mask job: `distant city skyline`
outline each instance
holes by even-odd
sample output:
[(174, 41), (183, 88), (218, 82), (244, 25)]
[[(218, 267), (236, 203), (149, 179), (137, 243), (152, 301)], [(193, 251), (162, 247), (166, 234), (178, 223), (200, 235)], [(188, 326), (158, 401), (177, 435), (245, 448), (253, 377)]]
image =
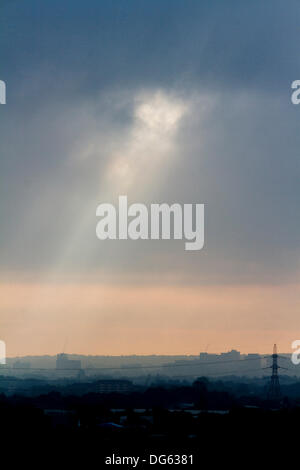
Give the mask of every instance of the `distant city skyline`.
[[(2, 377), (37, 377), (47, 379), (51, 378), (59, 380), (66, 377), (81, 381), (95, 380), (102, 377), (111, 378), (129, 377), (147, 383), (150, 375), (154, 381), (160, 377), (191, 380), (197, 377), (239, 376), (261, 378), (271, 376), (271, 366), (275, 354), (263, 354), (253, 353), (243, 354), (239, 351), (233, 349), (218, 354), (214, 353), (201, 352), (197, 355), (158, 355), (106, 356), (96, 356), (60, 353), (55, 356), (30, 356), (14, 358), (8, 358), (6, 366), (1, 366), (0, 371)], [(279, 374), (288, 377), (296, 377), (300, 375), (300, 368), (292, 362), (290, 354), (280, 353), (275, 359), (278, 366)], [(272, 351), (277, 349), (275, 345)]]

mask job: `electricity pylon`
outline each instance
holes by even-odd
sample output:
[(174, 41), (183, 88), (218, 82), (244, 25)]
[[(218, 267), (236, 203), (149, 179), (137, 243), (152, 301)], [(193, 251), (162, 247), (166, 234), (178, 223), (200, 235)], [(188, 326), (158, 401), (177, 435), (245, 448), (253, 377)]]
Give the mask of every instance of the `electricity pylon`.
[(273, 348), (272, 361), (272, 365), (269, 367), (272, 369), (272, 373), (268, 391), (268, 398), (273, 400), (277, 400), (281, 398), (280, 384), (279, 381), (278, 373), (278, 369), (281, 368), (278, 364), (278, 359), (277, 348), (276, 344), (274, 344)]

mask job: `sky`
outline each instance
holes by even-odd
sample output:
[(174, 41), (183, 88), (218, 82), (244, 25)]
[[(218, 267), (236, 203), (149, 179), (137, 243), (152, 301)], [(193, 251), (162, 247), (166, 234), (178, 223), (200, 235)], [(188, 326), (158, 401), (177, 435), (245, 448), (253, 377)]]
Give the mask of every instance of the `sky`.
[[(4, 0), (0, 7), (0, 79), (7, 83), (7, 104), (0, 107), (0, 336), (6, 343), (8, 355), (57, 354), (68, 337), (68, 352), (91, 354), (197, 354), (201, 351), (218, 352), (235, 348), (245, 352), (269, 352), (276, 341), (281, 351), (289, 352), (291, 342), (300, 337), (299, 303), (300, 187), (299, 182), (300, 106), (291, 105), (291, 82), (300, 78), (299, 35), (300, 2), (265, 1), (119, 0), (58, 1)], [(205, 243), (202, 251), (185, 252), (183, 241), (99, 241), (96, 236), (96, 207), (103, 202), (115, 203), (121, 194), (127, 195), (129, 203), (205, 203)]]

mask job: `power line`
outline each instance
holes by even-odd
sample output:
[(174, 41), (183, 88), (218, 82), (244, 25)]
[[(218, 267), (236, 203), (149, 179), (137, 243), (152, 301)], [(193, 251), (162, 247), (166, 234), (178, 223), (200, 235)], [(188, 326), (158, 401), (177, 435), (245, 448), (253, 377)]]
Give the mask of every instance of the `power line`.
[[(237, 370), (234, 370), (223, 372), (216, 373), (212, 372), (206, 373), (205, 372), (204, 377), (209, 376), (219, 376), (221, 377), (231, 375), (242, 371), (235, 369)], [(183, 374), (185, 375), (171, 376), (170, 379), (174, 378), (193, 377), (199, 377), (199, 374)], [(247, 369), (245, 372), (245, 373), (258, 371), (264, 370), (261, 368), (255, 368), (253, 369)]]
[(42, 368), (32, 367), (28, 368), (24, 367), (0, 367), (0, 371), (3, 370), (11, 370), (42, 371), (75, 371), (84, 370), (86, 371), (105, 370), (109, 371), (114, 370), (126, 370), (145, 369), (149, 369), (185, 367), (197, 367), (213, 365), (221, 365), (238, 362), (238, 363), (242, 364), (249, 361), (259, 361), (265, 357), (260, 357), (258, 358), (237, 359), (227, 360), (223, 361), (223, 360), (203, 362), (199, 362), (195, 363), (195, 361), (189, 363), (189, 360), (185, 363), (164, 364), (156, 365), (138, 365), (130, 366), (108, 367), (97, 367), (73, 368)]

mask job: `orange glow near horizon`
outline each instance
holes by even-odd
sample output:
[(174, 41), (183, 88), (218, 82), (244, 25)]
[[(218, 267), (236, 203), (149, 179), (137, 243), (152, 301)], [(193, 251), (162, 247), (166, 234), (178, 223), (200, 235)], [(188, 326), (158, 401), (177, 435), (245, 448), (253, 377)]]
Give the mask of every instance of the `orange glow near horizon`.
[(159, 286), (96, 284), (73, 284), (3, 283), (0, 288), (1, 339), (6, 342), (8, 356), (56, 354), (61, 351), (66, 338), (68, 342), (67, 353), (98, 355), (197, 354), (202, 351), (213, 353), (230, 350), (234, 348), (244, 352), (270, 353), (273, 343), (277, 342), (280, 352), (291, 352), (291, 342), (300, 336), (299, 305), (299, 285), (277, 286), (273, 285), (257, 286)]

